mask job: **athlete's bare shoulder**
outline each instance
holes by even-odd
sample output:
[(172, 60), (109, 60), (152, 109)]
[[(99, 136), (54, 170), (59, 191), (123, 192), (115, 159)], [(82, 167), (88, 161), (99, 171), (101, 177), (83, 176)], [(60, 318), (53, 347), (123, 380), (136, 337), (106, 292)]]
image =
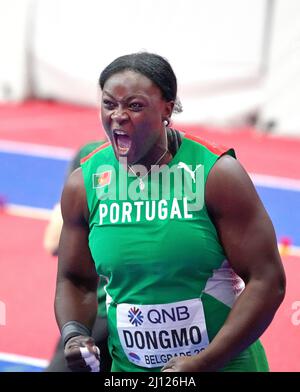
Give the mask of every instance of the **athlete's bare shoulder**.
[(88, 212), (84, 182), (81, 167), (72, 172), (66, 181), (62, 194), (61, 201), (62, 217), (63, 215), (64, 222), (68, 222), (79, 223), (88, 220)]

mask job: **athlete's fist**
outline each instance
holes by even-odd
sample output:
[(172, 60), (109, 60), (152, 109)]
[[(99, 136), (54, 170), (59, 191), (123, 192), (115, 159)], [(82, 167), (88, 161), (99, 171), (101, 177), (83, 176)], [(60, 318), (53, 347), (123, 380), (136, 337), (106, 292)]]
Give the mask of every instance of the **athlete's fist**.
[(74, 372), (100, 372), (100, 352), (99, 348), (95, 344), (93, 337), (79, 335), (71, 338), (67, 341), (65, 347), (64, 352), (68, 367)]

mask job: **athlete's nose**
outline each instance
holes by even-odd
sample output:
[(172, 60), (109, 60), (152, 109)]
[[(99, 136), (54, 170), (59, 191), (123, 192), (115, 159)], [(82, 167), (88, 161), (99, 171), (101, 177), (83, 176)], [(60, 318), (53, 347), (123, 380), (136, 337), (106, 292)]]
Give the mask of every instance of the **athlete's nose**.
[(123, 108), (120, 106), (116, 108), (115, 109), (111, 115), (111, 119), (117, 123), (120, 124), (128, 120), (129, 117), (127, 111)]

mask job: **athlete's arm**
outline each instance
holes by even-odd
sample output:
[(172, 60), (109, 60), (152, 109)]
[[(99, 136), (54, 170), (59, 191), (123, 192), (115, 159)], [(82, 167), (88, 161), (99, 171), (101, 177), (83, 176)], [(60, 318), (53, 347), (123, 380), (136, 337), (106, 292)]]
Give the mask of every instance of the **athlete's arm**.
[(208, 177), (206, 187), (206, 204), (211, 217), (215, 225), (226, 255), (233, 269), (245, 281), (245, 288), (233, 306), (225, 323), (218, 333), (206, 349), (195, 357), (191, 357), (186, 361), (180, 359), (172, 361), (165, 367), (167, 371), (215, 371), (221, 368), (261, 336), (272, 320), (284, 297), (285, 289), (285, 275), (278, 251), (276, 239), (272, 223), (259, 198), (249, 177), (238, 161), (229, 156), (223, 156), (217, 162), (212, 169)]
[(87, 220), (87, 214), (86, 199), (81, 169), (78, 169), (72, 173), (66, 182), (62, 195), (61, 202), (61, 208), (63, 219), (63, 224), (59, 246), (58, 257), (58, 265), (57, 282), (55, 304), (55, 309), (57, 321), (60, 327), (69, 320), (75, 320), (84, 324), (88, 327), (92, 328), (97, 310), (97, 288), (98, 278), (95, 267), (88, 245), (88, 238), (89, 230)]
[[(60, 240), (58, 254), (58, 266), (55, 301), (55, 313), (58, 325), (60, 329), (68, 322), (75, 321), (81, 324), (91, 331), (97, 314), (97, 293), (98, 277), (95, 267), (88, 245), (88, 237), (89, 231), (88, 222), (88, 212), (85, 191), (81, 169), (77, 169), (69, 176), (64, 187), (61, 200), (61, 208), (63, 219), (63, 225)], [(76, 365), (72, 370), (76, 370), (77, 365), (84, 367), (82, 363), (81, 353), (79, 347), (93, 346), (93, 342), (87, 338), (82, 340), (74, 337), (70, 339), (67, 359), (73, 364), (75, 360)]]

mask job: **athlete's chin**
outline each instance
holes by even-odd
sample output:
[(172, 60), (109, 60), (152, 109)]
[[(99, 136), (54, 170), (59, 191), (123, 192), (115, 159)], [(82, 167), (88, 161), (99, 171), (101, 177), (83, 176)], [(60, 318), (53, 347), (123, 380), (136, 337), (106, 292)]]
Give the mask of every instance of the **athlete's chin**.
[(118, 160), (126, 160), (127, 165), (128, 164), (132, 164), (133, 160), (134, 162), (134, 157), (133, 150), (130, 146), (130, 148), (121, 148), (114, 144), (114, 149), (115, 155)]
[(129, 156), (130, 158), (130, 149), (117, 148), (116, 150), (117, 154), (118, 157), (121, 158), (127, 158), (127, 160)]

